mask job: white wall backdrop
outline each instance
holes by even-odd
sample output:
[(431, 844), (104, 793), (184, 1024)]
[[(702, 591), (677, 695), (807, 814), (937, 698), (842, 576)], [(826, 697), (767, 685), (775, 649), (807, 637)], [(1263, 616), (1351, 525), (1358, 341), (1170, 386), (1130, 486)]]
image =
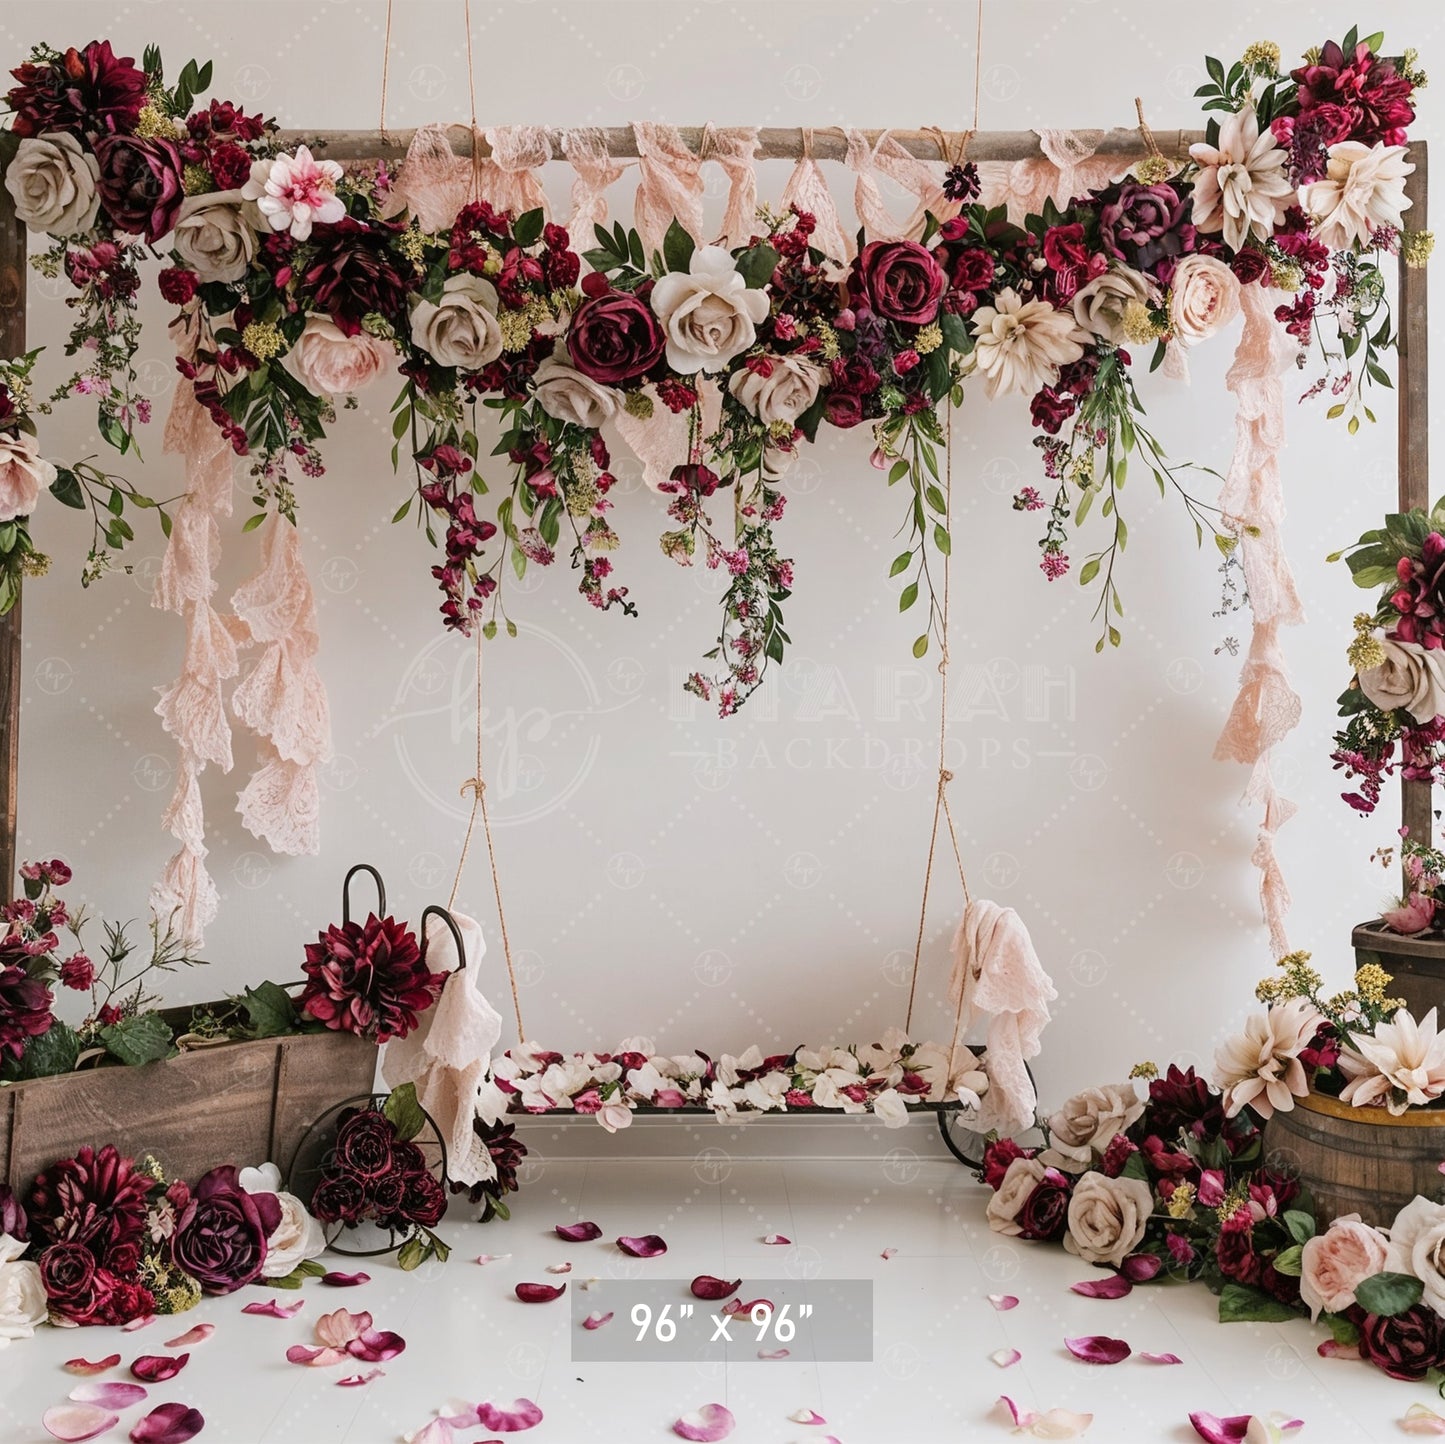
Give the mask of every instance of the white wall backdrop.
[[(678, 691), (713, 632), (717, 578), (678, 570), (656, 550), (662, 509), (623, 460), (618, 569), (642, 610), (637, 620), (591, 612), (565, 569), (531, 574), (515, 607), (524, 635), (489, 649), (485, 727), (498, 840), (529, 1033), (556, 1046), (602, 1046), (641, 1032), (673, 1050), (869, 1037), (902, 1018), (932, 800), (936, 671), (908, 656), (917, 619), (899, 617), (887, 571), (900, 504), (868, 462), (868, 437), (826, 431), (794, 474), (785, 534), (797, 561), (792, 657), (772, 689), (725, 723)], [(1221, 615), (1218, 558), (1142, 477), (1130, 488), (1124, 648), (1097, 658), (1084, 594), (1038, 574), (1034, 526), (1008, 500), (1037, 470), (1025, 404), (970, 397), (955, 422), (954, 794), (974, 887), (1023, 913), (1062, 994), (1041, 1069), (1045, 1095), (1113, 1075), (1139, 1058), (1207, 1057), (1270, 962), (1249, 858), (1258, 818), (1238, 804), (1246, 769), (1209, 760), (1248, 640), (1248, 615)], [(387, 521), (409, 485), (391, 474), (384, 384), (333, 429), (326, 477), (302, 486), (302, 529), (318, 595), (337, 756), (325, 772), (322, 855), (276, 859), (241, 828), (233, 807), (254, 755), (238, 732), (237, 774), (204, 778), (221, 914), (206, 940), (210, 971), (176, 980), (176, 997), (198, 999), (295, 972), (305, 938), (337, 915), (340, 874), (357, 858), (382, 866), (401, 914), (446, 897), (466, 815), (458, 784), (471, 773), (472, 647), (441, 632), (425, 539)], [(907, 0), (478, 4), (472, 6), (481, 122), (619, 123), (633, 118), (789, 125), (968, 125), (972, 100), (974, 5)], [(58, 558), (52, 575), (26, 589), (21, 819), (22, 854), (68, 857), (78, 892), (109, 916), (137, 916), (170, 848), (159, 821), (172, 781), (173, 755), (151, 707), (178, 665), (181, 625), (148, 603), (161, 540), (143, 529), (132, 575), (82, 593), (76, 581), (88, 534), (79, 516), (49, 505), (35, 519), (36, 542)], [(1288, 56), (1359, 21), (1445, 71), (1445, 12), (1432, 2), (1175, 4), (1173, 0), (985, 0), (984, 127), (1130, 124), (1137, 93), (1155, 129), (1194, 125), (1204, 53), (1234, 58), (1250, 40), (1273, 37)], [(1346, 810), (1326, 759), (1355, 589), (1324, 555), (1370, 525), (1395, 496), (1393, 419), (1352, 440), (1316, 406), (1292, 408), (1287, 454), (1288, 544), (1311, 620), (1284, 639), (1305, 717), (1278, 759), (1279, 781), (1301, 809), (1278, 843), (1294, 896), (1290, 937), (1343, 977), (1350, 925), (1376, 909), (1389, 882), (1367, 855), (1393, 835), (1395, 807), (1364, 823)], [(13, 64), (39, 39), (62, 46), (108, 35), (125, 54), (159, 40), (171, 65), (214, 56), (215, 90), (299, 126), (375, 126), (385, 5), (378, 0), (112, 3), (11, 1), (0, 12), (0, 44)], [(396, 6), (389, 119), (395, 127), (468, 114), (461, 0), (404, 0)], [(1224, 467), (1234, 418), (1222, 381), (1233, 337), (1196, 352), (1192, 386), (1142, 381), (1153, 423), (1173, 455)], [(941, 872), (926, 947), (926, 1025), (939, 1028), (946, 950), (960, 900)], [(51, 346), (43, 376), (58, 379), (67, 314), (54, 285), (32, 284), (32, 343)], [(52, 453), (74, 458), (99, 449), (88, 405), (63, 406), (43, 433)], [(496, 997), (505, 992), (485, 862), (475, 848), (460, 900), (492, 928)], [(144, 372), (162, 415), (173, 377), (160, 305), (154, 305)], [(222, 587), (254, 568), (241, 467)], [(180, 490), (157, 423), (136, 480), (157, 497)], [(776, 198), (788, 166), (769, 162), (759, 189)], [(568, 173), (553, 166), (546, 180), (564, 211)], [(1434, 91), (1427, 91), (1418, 134), (1435, 136)], [(631, 180), (614, 189), (614, 211), (630, 216)]]

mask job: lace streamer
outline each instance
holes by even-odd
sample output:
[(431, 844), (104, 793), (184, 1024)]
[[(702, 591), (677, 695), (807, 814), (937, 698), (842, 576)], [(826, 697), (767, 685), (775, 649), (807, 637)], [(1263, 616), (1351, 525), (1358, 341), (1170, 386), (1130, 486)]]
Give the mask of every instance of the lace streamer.
[(780, 206), (784, 212), (792, 205), (813, 215), (816, 221), (813, 242), (823, 254), (839, 261), (849, 260), (854, 252), (853, 243), (844, 232), (832, 193), (817, 161), (811, 154), (805, 153), (796, 163), (783, 191)]
[[(1095, 152), (1104, 132), (1100, 130), (1077, 131), (1046, 129), (1036, 131), (1043, 155), (1015, 162), (984, 162), (979, 165), (981, 199), (989, 206), (1006, 205), (1011, 222), (1021, 223), (1028, 214), (1040, 212), (1046, 199), (1051, 199), (1061, 207), (1087, 190), (1107, 184), (1128, 166), (1128, 158), (1096, 156)], [(1147, 147), (1141, 137), (1139, 148), (1140, 158), (1146, 153)]]
[(572, 208), (568, 227), (574, 243), (584, 249), (592, 244), (592, 228), (609, 218), (605, 191), (620, 178), (628, 162), (615, 161), (609, 153), (604, 132), (597, 128), (577, 128), (561, 131), (560, 143), (563, 154), (575, 172), (571, 193)]
[(392, 186), (388, 215), (410, 210), (424, 230), (448, 230), (467, 201), (482, 196), (498, 209), (509, 209), (515, 214), (540, 207), (546, 210), (546, 198), (534, 169), (550, 159), (550, 131), (544, 126), (495, 127), (476, 134), (479, 140), (483, 135), (492, 149), (491, 157), (455, 155), (450, 136), (454, 126), (433, 123), (418, 127)]
[(639, 154), (640, 179), (635, 201), (635, 223), (648, 253), (661, 248), (667, 230), (674, 216), (695, 241), (703, 241), (703, 190), (700, 159), (686, 144), (677, 127), (654, 122), (635, 122), (633, 126)]
[[(862, 131), (849, 129), (844, 131), (847, 142), (846, 164), (856, 175), (854, 196), (857, 218), (870, 239), (916, 237), (924, 223), (926, 213), (941, 214), (949, 204), (941, 188), (942, 164), (938, 161), (924, 161), (912, 155), (891, 134), (884, 132), (872, 146)], [(881, 174), (915, 199), (914, 208), (905, 220), (896, 219), (884, 202), (878, 178)]]

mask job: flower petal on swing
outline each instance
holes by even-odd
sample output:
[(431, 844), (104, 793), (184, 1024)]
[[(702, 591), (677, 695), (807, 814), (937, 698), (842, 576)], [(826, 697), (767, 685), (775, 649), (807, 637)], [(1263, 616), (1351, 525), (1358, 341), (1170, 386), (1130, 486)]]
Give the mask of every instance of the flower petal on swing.
[(580, 1221), (573, 1224), (555, 1226), (554, 1231), (560, 1237), (569, 1242), (583, 1242), (595, 1240), (602, 1236), (602, 1229), (593, 1221)]

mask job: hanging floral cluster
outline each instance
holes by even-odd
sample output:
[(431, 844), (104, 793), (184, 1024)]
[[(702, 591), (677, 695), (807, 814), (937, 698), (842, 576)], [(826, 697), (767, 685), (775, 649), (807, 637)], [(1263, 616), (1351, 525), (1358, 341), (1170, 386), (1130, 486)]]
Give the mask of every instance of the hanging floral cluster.
[[(1109, 529), (1077, 573), (1099, 587), (1100, 647), (1120, 642), (1116, 565), (1128, 539), (1119, 496), (1132, 458), (1229, 552), (1239, 527), (1190, 493), (1146, 423), (1133, 381), (1135, 350), (1170, 368), (1257, 299), (1304, 349), (1317, 344), (1336, 413), (1356, 429), (1394, 336), (1378, 260), (1401, 249), (1423, 259), (1429, 237), (1402, 235), (1407, 134), (1419, 71), (1381, 56), (1382, 36), (1350, 32), (1284, 74), (1277, 46), (1256, 44), (1232, 67), (1208, 60), (1208, 136), (1181, 165), (1154, 152), (1119, 179), (1015, 223), (984, 200), (977, 166), (952, 163), (916, 238), (861, 237), (850, 261), (802, 205), (762, 211), (740, 245), (705, 244), (678, 219), (650, 253), (637, 231), (599, 225), (587, 252), (538, 208), (502, 207), (485, 193), (480, 161), (448, 224), (422, 224), (400, 179), (381, 166), (346, 168), (303, 145), (283, 150), (275, 123), (226, 102), (194, 103), (211, 70), (191, 63), (171, 86), (153, 49), (138, 67), (102, 41), (63, 53), (40, 47), (15, 73), (4, 177), (22, 219), (53, 242), (35, 263), (77, 286), (71, 349), (85, 364), (59, 391), (97, 395), (105, 439), (128, 452), (147, 413), (134, 388), (138, 260), (167, 244), (157, 285), (174, 305), (178, 365), (232, 448), (250, 459), (256, 510), (294, 518), (298, 500), (288, 458), (304, 477), (322, 470), (318, 448), (337, 408), (401, 359), (393, 459), (414, 469), (414, 492), (395, 517), (412, 512), (443, 556), (433, 568), (448, 628), (515, 631), (505, 600), (507, 578), (566, 555), (589, 604), (632, 614), (636, 605), (614, 571), (612, 435), (649, 457), (673, 451), (656, 482), (666, 504), (665, 553), (727, 573), (712, 671), (692, 673), (686, 686), (730, 714), (788, 644), (782, 610), (795, 578), (774, 534), (785, 508), (787, 465), (821, 425), (870, 428), (874, 462), (903, 493), (900, 609), (926, 603), (916, 656), (940, 630), (935, 561), (950, 549), (938, 413), (976, 375), (990, 396), (1028, 396), (1048, 487), (1024, 487), (1014, 506), (1047, 514), (1040, 567), (1052, 579), (1071, 571), (1070, 537), (1096, 507)], [(95, 576), (130, 536), (124, 507), (157, 505), (88, 463), (51, 476), (34, 443), (25, 357), (0, 378), (0, 540), (10, 601), (19, 572), (39, 566), (25, 524), (43, 483), (63, 502), (95, 506), (99, 532), (86, 573)], [(479, 408), (499, 414), (498, 467), (483, 461)]]

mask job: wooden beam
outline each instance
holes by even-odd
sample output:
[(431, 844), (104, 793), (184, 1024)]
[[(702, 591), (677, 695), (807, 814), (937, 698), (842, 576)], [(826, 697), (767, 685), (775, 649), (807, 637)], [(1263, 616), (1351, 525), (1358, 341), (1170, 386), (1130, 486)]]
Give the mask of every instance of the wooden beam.
[[(9, 613), (0, 618), (0, 897), (11, 897), (16, 879), (17, 804), (22, 657), (21, 602), (19, 596)], [(26, 349), (27, 261), (27, 233), (15, 213), (14, 201), (7, 189), (0, 187), (0, 357), (20, 356)]]

